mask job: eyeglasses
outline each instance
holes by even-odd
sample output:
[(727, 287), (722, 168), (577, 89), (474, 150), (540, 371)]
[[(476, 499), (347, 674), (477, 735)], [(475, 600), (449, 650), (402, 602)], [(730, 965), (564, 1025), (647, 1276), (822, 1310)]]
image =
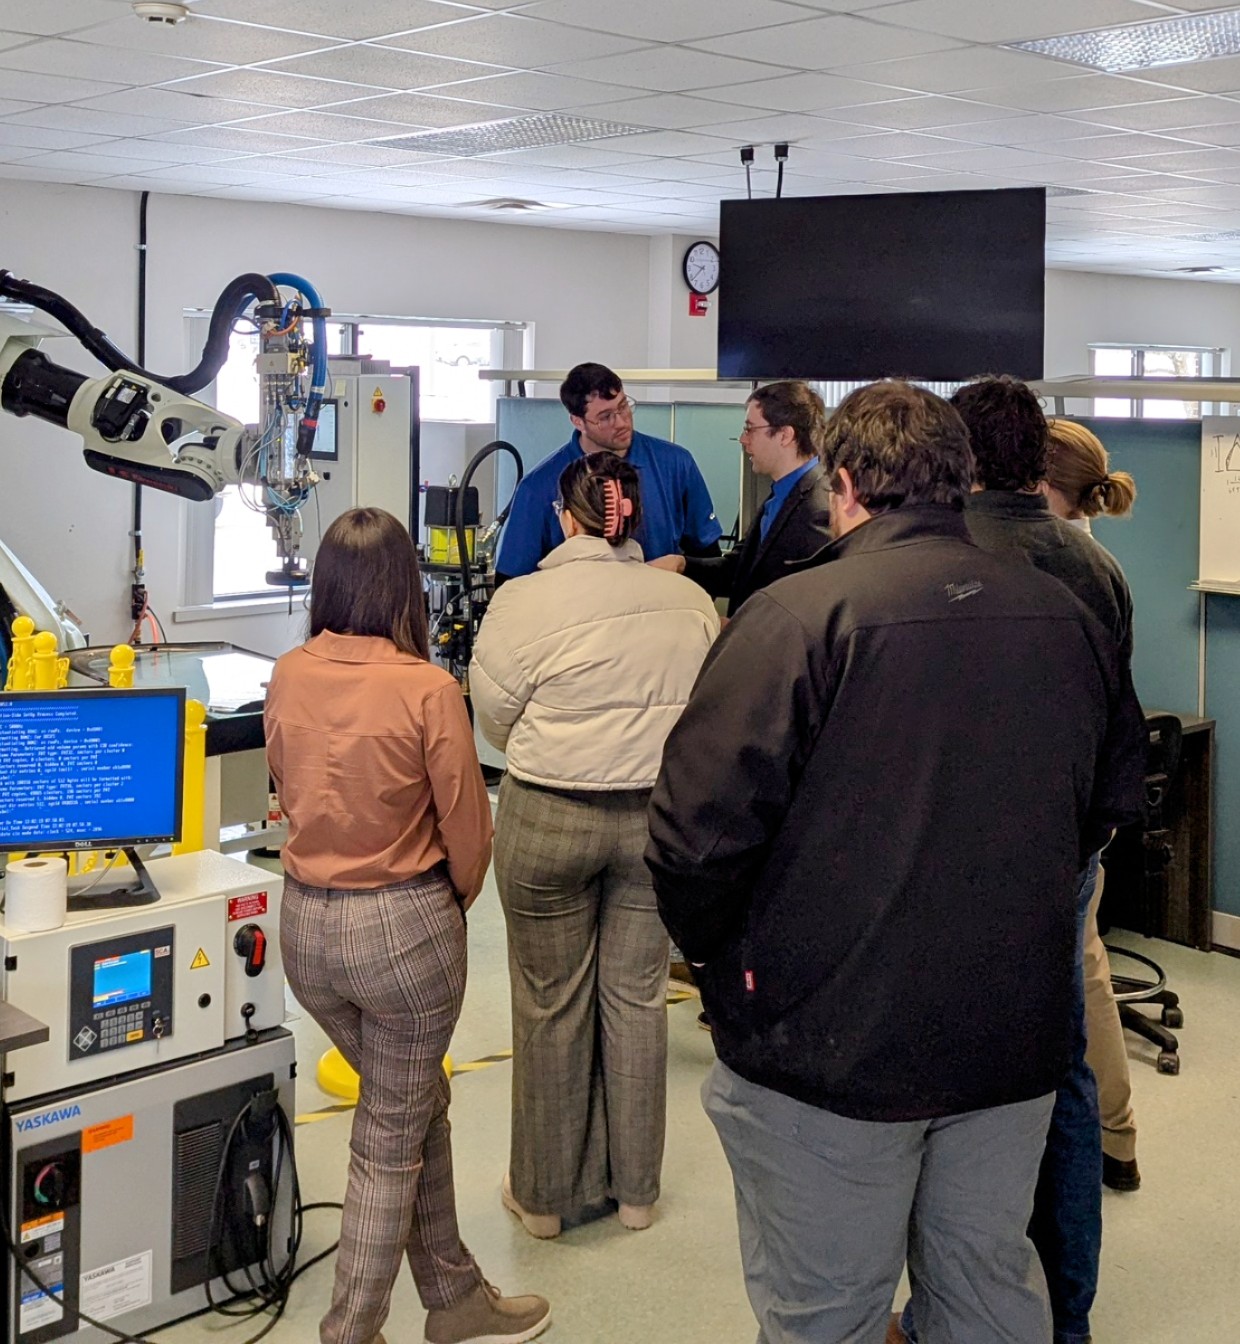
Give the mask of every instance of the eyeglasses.
[(761, 425), (751, 425), (746, 421), (738, 438), (730, 440), (737, 442), (756, 433), (763, 431), (769, 432), (779, 430), (783, 426), (775, 426), (767, 424)]
[(626, 396), (618, 406), (602, 413), (593, 419), (587, 415), (582, 417), (586, 423), (603, 430), (607, 430), (620, 421), (632, 419), (636, 403), (633, 398)]

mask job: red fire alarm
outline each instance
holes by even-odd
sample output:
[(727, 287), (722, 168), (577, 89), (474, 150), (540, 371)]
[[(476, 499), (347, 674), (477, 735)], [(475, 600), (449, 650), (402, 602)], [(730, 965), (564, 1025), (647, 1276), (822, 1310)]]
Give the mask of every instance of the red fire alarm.
[(689, 298), (689, 316), (694, 317), (702, 317), (707, 315), (709, 310), (709, 300), (707, 295), (690, 292)]

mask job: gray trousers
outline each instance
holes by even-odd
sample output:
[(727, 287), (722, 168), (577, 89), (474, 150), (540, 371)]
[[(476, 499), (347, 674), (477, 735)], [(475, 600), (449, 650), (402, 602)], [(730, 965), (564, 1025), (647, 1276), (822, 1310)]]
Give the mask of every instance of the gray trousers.
[(424, 1307), (448, 1307), (466, 1298), (483, 1279), (474, 1259), (460, 1239), (456, 1214), (448, 1112), (450, 1089), (441, 1066), (462, 1004), (466, 969), (465, 921), (452, 889), (444, 877), (429, 876), (392, 889), (345, 892), (309, 887), (286, 877), (279, 933), (286, 975), (299, 1003), (312, 1015), (360, 1077), (360, 1095), (352, 1126), (349, 1171), (331, 1305), (319, 1328), (322, 1344), (371, 1344), (388, 1315), (391, 1292), (402, 1258), (407, 1258)]
[(647, 791), (569, 793), (535, 788), (507, 775), (501, 783), (496, 819), (495, 872), (508, 930), (513, 1026), (513, 1075), (510, 1177), (516, 1202), (533, 1214), (557, 1214), (570, 1223), (598, 1214), (609, 1200), (646, 1206), (657, 1201), (665, 1134), (668, 940), (658, 916), (651, 880), (642, 858), (647, 840)]
[(924, 1344), (1050, 1344), (1052, 1323), (1041, 1266), (1026, 1232), (1054, 1097), (927, 1122), (879, 1123), (850, 1120), (751, 1083), (717, 1062), (703, 1085), (703, 1102), (723, 1144), (734, 1177), (742, 1257), (751, 1304), (760, 1324), (759, 1344), (882, 1344), (902, 1268), (907, 1260), (918, 1339)]

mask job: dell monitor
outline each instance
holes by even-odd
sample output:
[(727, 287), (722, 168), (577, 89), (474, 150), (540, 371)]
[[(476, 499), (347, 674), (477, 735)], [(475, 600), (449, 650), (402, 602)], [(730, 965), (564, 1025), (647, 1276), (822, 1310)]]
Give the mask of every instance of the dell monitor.
[(138, 879), (132, 886), (70, 897), (70, 910), (148, 903), (159, 898), (134, 847), (180, 840), (181, 828), (186, 691), (181, 686), (135, 689), (70, 689), (46, 692), (9, 692), (0, 694), (0, 851), (49, 852), (124, 850)]

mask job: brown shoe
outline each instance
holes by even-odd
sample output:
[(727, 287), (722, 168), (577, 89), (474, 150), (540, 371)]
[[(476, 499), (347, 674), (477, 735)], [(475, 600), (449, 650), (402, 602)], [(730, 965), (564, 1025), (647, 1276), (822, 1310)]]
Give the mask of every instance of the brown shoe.
[(900, 1325), (901, 1315), (897, 1313), (891, 1315), (889, 1322), (885, 1339), (885, 1344), (908, 1344), (907, 1338)]
[(1104, 1185), (1119, 1192), (1132, 1192), (1140, 1188), (1141, 1178), (1136, 1160), (1124, 1161), (1103, 1154), (1102, 1180)]
[(447, 1308), (435, 1308), (429, 1311), (425, 1331), (425, 1344), (521, 1344), (536, 1337), (546, 1329), (551, 1319), (549, 1302), (537, 1295), (505, 1297), (491, 1284), (482, 1282), (463, 1301)]
[(697, 988), (691, 969), (684, 960), (669, 962), (669, 979), (673, 981), (691, 988)]

